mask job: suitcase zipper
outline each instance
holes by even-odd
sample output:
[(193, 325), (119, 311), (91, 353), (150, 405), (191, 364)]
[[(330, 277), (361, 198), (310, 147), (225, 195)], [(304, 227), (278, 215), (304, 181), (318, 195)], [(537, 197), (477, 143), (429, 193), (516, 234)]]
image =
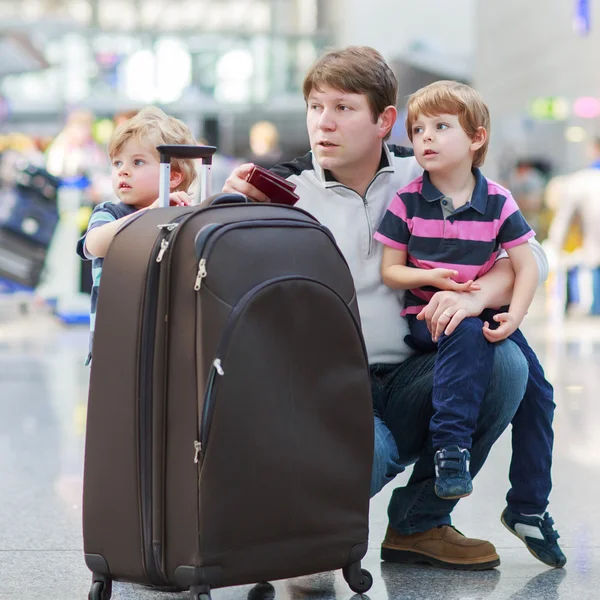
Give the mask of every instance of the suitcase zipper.
[(208, 257), (218, 238), (229, 231), (239, 228), (270, 227), (303, 227), (316, 229), (326, 234), (331, 240), (346, 264), (347, 263), (336, 243), (332, 233), (325, 227), (317, 223), (310, 223), (289, 219), (262, 219), (264, 220), (241, 221), (231, 224), (217, 225), (213, 224), (204, 228), (197, 234), (195, 242), (196, 250), (196, 255), (200, 258), (194, 286), (194, 291), (200, 291), (203, 279), (207, 277), (207, 263)]
[(217, 374), (221, 377), (225, 375), (225, 371), (222, 362), (234, 329), (240, 315), (248, 304), (257, 294), (268, 286), (287, 281), (306, 281), (315, 283), (328, 289), (338, 297), (350, 314), (361, 339), (366, 364), (368, 364), (367, 353), (359, 324), (345, 302), (337, 292), (325, 284), (309, 277), (297, 276), (282, 276), (264, 282), (248, 291), (234, 307), (227, 320), (217, 347), (214, 360), (210, 369), (204, 397), (204, 402), (199, 427), (200, 431), (199, 440), (194, 442), (196, 452), (194, 460), (195, 464), (201, 462), (206, 451), (212, 416), (215, 392), (217, 385)]
[(170, 223), (157, 226), (160, 233), (152, 249), (151, 257), (149, 271), (145, 291), (142, 318), (143, 328), (140, 342), (141, 352), (139, 362), (139, 395), (140, 427), (139, 434), (140, 456), (140, 489), (144, 554), (144, 564), (149, 580), (153, 583), (160, 585), (168, 582), (163, 570), (159, 554), (153, 543), (152, 512), (152, 419), (153, 381), (152, 382), (155, 343), (155, 324), (158, 308), (158, 292), (160, 277), (160, 263), (181, 222), (194, 213), (186, 213), (175, 218)]

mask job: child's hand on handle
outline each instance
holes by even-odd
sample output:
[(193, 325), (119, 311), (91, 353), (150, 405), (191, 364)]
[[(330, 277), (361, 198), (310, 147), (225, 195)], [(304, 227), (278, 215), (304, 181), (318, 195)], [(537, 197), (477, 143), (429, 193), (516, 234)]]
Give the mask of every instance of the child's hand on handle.
[(426, 271), (430, 279), (429, 285), (433, 286), (441, 290), (448, 291), (465, 292), (476, 291), (480, 290), (480, 286), (472, 280), (462, 283), (457, 282), (452, 278), (458, 276), (458, 271), (450, 269), (440, 268), (436, 268)]
[(483, 333), (485, 338), (492, 343), (500, 341), (508, 337), (517, 330), (520, 323), (516, 315), (512, 314), (509, 311), (504, 313), (500, 313), (494, 316), (493, 319), (500, 324), (498, 328), (494, 330), (490, 329), (488, 320), (483, 324)]
[(253, 201), (262, 202), (268, 202), (270, 201), (268, 197), (254, 186), (246, 181), (247, 178), (254, 167), (254, 163), (247, 163), (239, 166), (233, 171), (226, 181), (222, 191), (225, 193), (239, 193), (244, 195)]
[[(190, 206), (192, 202), (192, 197), (185, 192), (181, 191), (171, 193), (169, 197), (169, 206)], [(160, 208), (160, 199), (159, 198), (148, 207), (149, 209)]]

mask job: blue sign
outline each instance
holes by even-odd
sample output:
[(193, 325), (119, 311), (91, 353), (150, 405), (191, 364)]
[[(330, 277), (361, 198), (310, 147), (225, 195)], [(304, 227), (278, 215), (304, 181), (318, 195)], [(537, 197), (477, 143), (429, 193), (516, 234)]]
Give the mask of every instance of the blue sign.
[(590, 0), (575, 0), (575, 12), (573, 22), (573, 27), (576, 33), (583, 37), (589, 34), (591, 25), (590, 12)]

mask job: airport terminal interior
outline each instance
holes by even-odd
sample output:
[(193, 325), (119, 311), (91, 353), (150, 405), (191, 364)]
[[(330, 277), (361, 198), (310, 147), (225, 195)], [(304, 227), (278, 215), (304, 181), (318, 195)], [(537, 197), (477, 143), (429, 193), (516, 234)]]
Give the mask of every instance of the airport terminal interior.
[[(217, 146), (212, 167), (212, 190), (220, 191), (232, 170), (248, 160), (267, 169), (310, 150), (302, 83), (309, 68), (328, 48), (367, 44), (379, 50), (399, 80), (398, 115), (389, 142), (407, 146), (405, 99), (419, 88), (439, 79), (466, 82), (481, 93), (492, 114), (490, 150), (483, 168), (485, 175), (509, 189), (548, 255), (550, 276), (538, 289), (522, 328), (555, 391), (553, 486), (549, 509), (568, 562), (564, 568), (550, 568), (535, 558), (499, 521), (506, 502), (511, 445), (510, 428), (498, 440), (474, 483), (474, 493), (459, 502), (452, 515), (453, 525), (467, 536), (493, 542), (502, 564), (487, 571), (465, 571), (381, 562), (380, 553), (388, 522), (387, 506), (394, 487), (407, 483), (410, 467), (371, 500), (369, 546), (362, 565), (373, 575), (373, 586), (362, 598), (379, 600), (600, 600), (600, 212), (600, 112), (600, 3), (589, 0), (506, 0), (501, 3), (470, 0), (141, 0), (0, 0), (0, 600), (78, 600), (88, 598), (92, 576), (84, 561), (82, 523), (83, 472), (90, 368), (87, 364), (92, 270), (74, 251), (95, 206), (114, 197), (106, 146), (116, 127), (150, 104), (184, 121), (199, 143)], [(282, 581), (212, 590), (213, 600), (359, 600), (339, 570)], [(186, 600), (190, 595), (115, 581), (113, 600)], [(567, 200), (579, 205), (566, 212)]]

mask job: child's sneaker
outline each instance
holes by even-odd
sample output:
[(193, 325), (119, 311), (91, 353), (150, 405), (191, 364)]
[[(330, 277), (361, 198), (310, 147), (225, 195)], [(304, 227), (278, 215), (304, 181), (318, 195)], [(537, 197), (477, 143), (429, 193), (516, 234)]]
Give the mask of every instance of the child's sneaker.
[(557, 541), (560, 536), (553, 528), (554, 521), (546, 511), (543, 517), (535, 516), (526, 516), (515, 512), (506, 507), (501, 516), (501, 521), (508, 530), (523, 541), (532, 555), (542, 562), (552, 567), (563, 567), (567, 561), (566, 557), (558, 545)]
[(457, 446), (450, 446), (437, 451), (434, 458), (436, 475), (435, 487), (435, 491), (438, 496), (445, 499), (456, 499), (465, 497), (471, 494), (473, 489), (472, 482), (469, 470), (470, 458), (470, 452), (466, 449), (461, 449)]

